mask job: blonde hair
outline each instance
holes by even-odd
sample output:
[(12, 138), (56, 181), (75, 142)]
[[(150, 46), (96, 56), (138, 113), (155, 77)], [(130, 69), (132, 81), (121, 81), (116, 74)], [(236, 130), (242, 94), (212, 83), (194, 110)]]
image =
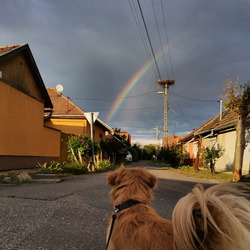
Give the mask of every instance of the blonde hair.
[(250, 187), (244, 185), (231, 183), (229, 184), (221, 184), (213, 186), (204, 191), (203, 186), (198, 184), (194, 187), (191, 193), (179, 200), (173, 212), (173, 222), (174, 244), (174, 248), (179, 250), (196, 249), (209, 249), (218, 250), (225, 249), (229, 250), (242, 249), (249, 249), (250, 245), (250, 200), (249, 202)]

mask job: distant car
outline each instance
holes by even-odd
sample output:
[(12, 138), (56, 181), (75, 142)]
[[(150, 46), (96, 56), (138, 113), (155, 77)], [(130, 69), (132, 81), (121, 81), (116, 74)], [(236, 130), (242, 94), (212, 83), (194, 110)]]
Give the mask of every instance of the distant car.
[(132, 156), (130, 152), (128, 151), (126, 156), (125, 159), (127, 162), (132, 163)]

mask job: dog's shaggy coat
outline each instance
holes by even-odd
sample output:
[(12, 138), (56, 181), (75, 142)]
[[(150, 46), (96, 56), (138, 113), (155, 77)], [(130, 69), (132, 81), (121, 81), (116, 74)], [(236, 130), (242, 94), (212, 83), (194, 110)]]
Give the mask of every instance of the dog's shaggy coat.
[(243, 197), (249, 195), (249, 188), (239, 191), (240, 186), (231, 184), (231, 185), (226, 184), (216, 185), (204, 191), (202, 185), (196, 185), (190, 193), (178, 202), (173, 212), (173, 222), (160, 218), (150, 204), (153, 194), (153, 188), (156, 186), (157, 178), (145, 169), (126, 169), (122, 166), (119, 170), (108, 175), (108, 183), (112, 188), (110, 194), (112, 202), (114, 206), (122, 203), (130, 199), (139, 201), (140, 203), (131, 207), (118, 212), (108, 249), (113, 250), (144, 250), (179, 249), (183, 250), (194, 249), (213, 249), (239, 250), (250, 249), (250, 204), (249, 200)]

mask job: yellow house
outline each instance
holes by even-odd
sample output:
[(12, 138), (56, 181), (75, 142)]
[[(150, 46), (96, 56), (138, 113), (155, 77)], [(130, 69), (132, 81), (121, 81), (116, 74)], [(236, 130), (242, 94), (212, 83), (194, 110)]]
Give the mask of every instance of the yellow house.
[(0, 109), (0, 170), (31, 168), (36, 166), (38, 162), (48, 162), (53, 160), (58, 161), (60, 154), (61, 131), (44, 126), (44, 109), (48, 108), (52, 110), (53, 106), (46, 89), (28, 44), (22, 45), (17, 45), (0, 47), (0, 98), (1, 102)]
[[(77, 135), (84, 134), (90, 137), (90, 125), (85, 116), (84, 111), (75, 104), (67, 97), (65, 97), (62, 93), (58, 91), (54, 88), (47, 88), (47, 91), (53, 104), (53, 109), (47, 109), (45, 113), (45, 123), (48, 127), (60, 130), (63, 134), (63, 140), (61, 144), (61, 153), (60, 160), (62, 161), (67, 160), (67, 150), (66, 145), (68, 135)], [(113, 133), (113, 129), (99, 119), (97, 118), (93, 126), (93, 137), (95, 142), (100, 142), (105, 140), (105, 134), (109, 133)]]

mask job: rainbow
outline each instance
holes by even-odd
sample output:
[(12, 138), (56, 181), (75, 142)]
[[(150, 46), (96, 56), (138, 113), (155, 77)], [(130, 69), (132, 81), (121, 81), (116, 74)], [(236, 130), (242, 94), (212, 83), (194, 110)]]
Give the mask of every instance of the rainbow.
[[(142, 65), (140, 69), (135, 73), (134, 74), (125, 85), (124, 87), (117, 97), (112, 105), (110, 110), (105, 120), (106, 120), (107, 124), (112, 119), (127, 96), (132, 90), (149, 69), (154, 62), (154, 58), (152, 57), (151, 59), (147, 61), (144, 65)], [(165, 51), (170, 47), (166, 44), (163, 49), (156, 53), (155, 57), (157, 59), (165, 53)]]

